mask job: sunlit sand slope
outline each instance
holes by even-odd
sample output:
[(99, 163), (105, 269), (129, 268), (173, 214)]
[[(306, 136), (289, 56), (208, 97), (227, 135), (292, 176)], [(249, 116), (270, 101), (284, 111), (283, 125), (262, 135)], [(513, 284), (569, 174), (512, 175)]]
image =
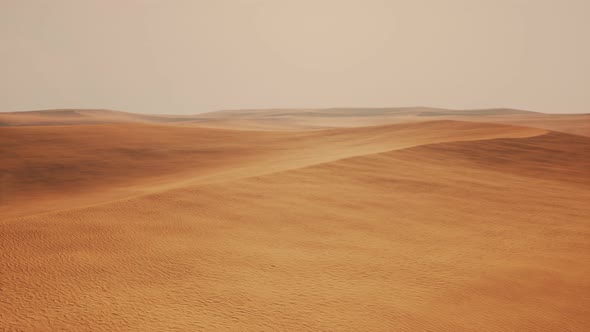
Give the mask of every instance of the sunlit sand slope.
[(541, 134), (543, 130), (520, 127), (447, 121), (436, 121), (427, 123), (303, 132), (258, 132), (141, 124), (24, 127), (5, 127), (0, 132), (0, 170), (0, 219), (74, 207), (157, 191), (194, 182), (223, 181), (301, 167), (362, 154), (375, 153), (427, 143), (500, 137), (518, 137)]
[[(382, 150), (381, 140), (356, 136), (378, 132), (387, 137), (385, 127), (358, 129), (348, 145), (355, 153), (346, 158), (344, 152), (334, 152), (329, 159), (303, 155), (304, 163), (282, 156), (283, 170), (251, 166), (260, 174), (199, 183), (122, 200), (0, 222), (0, 293), (0, 327), (25, 330), (128, 331), (589, 331), (590, 322), (590, 222), (589, 138), (552, 132), (510, 132), (508, 126), (493, 137), (491, 130), (485, 138), (451, 142), (457, 130), (439, 133), (439, 137), (400, 149)], [(340, 135), (346, 130), (334, 130), (330, 134), (310, 133), (325, 140), (323, 154), (334, 141), (345, 151)], [(431, 123), (428, 132), (437, 126), (470, 125), (446, 121)], [(360, 153), (362, 145), (371, 147)]]

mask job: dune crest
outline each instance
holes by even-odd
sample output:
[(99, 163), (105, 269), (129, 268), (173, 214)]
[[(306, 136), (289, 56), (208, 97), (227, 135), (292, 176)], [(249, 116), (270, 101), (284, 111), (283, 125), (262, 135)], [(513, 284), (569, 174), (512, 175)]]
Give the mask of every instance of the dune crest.
[(3, 142), (0, 146), (0, 153), (12, 157), (0, 164), (3, 193), (0, 203), (0, 217), (8, 218), (96, 203), (182, 186), (188, 183), (207, 183), (254, 176), (321, 163), (353, 156), (376, 153), (429, 143), (504, 137), (520, 137), (544, 134), (545, 130), (522, 127), (449, 121), (431, 121), (431, 122), (296, 132), (259, 132), (142, 124), (93, 125), (77, 126), (10, 127), (3, 130)]

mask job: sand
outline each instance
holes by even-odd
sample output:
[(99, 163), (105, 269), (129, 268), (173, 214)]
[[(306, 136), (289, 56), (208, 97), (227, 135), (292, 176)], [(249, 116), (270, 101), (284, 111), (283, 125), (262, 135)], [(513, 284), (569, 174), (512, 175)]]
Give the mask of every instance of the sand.
[(528, 127), (477, 121), (428, 121), (322, 129), (255, 130), (215, 129), (185, 123), (171, 124), (126, 123), (58, 126), (24, 126), (0, 128), (0, 152), (4, 157), (0, 165), (4, 180), (0, 227), (0, 328), (27, 331), (506, 331), (586, 331), (590, 329), (590, 181), (590, 137)]
[(168, 115), (149, 115), (102, 109), (56, 109), (54, 110), (28, 111), (22, 112), (0, 112), (0, 126), (35, 126), (68, 125), (99, 124), (134, 123), (173, 123), (193, 120), (192, 116)]
[(204, 114), (184, 123), (210, 127), (233, 129), (260, 130), (309, 130), (342, 127), (375, 126), (375, 125), (442, 120), (450, 120), (488, 122), (528, 126), (581, 135), (590, 137), (590, 114), (549, 114), (511, 109), (454, 110), (426, 107), (407, 107), (403, 108), (362, 108), (302, 109), (279, 109), (257, 110), (221, 111)]
[(88, 110), (66, 109), (22, 112), (0, 113), (0, 126), (39, 126), (136, 123), (145, 124), (175, 124), (208, 128), (233, 129), (257, 131), (294, 131), (358, 127), (446, 120), (485, 122), (526, 126), (586, 136), (590, 137), (590, 113), (580, 114), (550, 114), (514, 109), (504, 109), (455, 110), (427, 107), (400, 107), (396, 108), (340, 108), (318, 109), (273, 109), (229, 110), (191, 115), (149, 115), (109, 110)]

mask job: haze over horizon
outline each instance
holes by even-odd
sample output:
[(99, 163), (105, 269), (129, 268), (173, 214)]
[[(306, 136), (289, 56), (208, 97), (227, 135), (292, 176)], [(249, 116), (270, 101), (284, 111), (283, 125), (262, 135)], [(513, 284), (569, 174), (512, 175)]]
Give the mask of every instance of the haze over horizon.
[(590, 2), (579, 0), (558, 1), (506, 0), (391, 1), (381, 0), (328, 0), (276, 1), (270, 0), (146, 1), (1, 0), (0, 35), (2, 39), (0, 112), (63, 108), (106, 108), (141, 113), (193, 114), (223, 109), (426, 106), (459, 109), (507, 107), (550, 113), (590, 113), (590, 100), (586, 91), (590, 83), (590, 22), (586, 19)]

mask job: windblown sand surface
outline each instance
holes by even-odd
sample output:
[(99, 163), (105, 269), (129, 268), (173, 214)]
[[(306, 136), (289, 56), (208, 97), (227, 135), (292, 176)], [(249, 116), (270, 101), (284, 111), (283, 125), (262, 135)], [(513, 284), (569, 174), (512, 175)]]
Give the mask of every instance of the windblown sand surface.
[(0, 329), (30, 331), (544, 331), (589, 331), (590, 323), (590, 137), (528, 127), (473, 121), (430, 121), (316, 130), (294, 126), (264, 131), (204, 128), (202, 123), (163, 124), (133, 123), (2, 127), (0, 133)]

